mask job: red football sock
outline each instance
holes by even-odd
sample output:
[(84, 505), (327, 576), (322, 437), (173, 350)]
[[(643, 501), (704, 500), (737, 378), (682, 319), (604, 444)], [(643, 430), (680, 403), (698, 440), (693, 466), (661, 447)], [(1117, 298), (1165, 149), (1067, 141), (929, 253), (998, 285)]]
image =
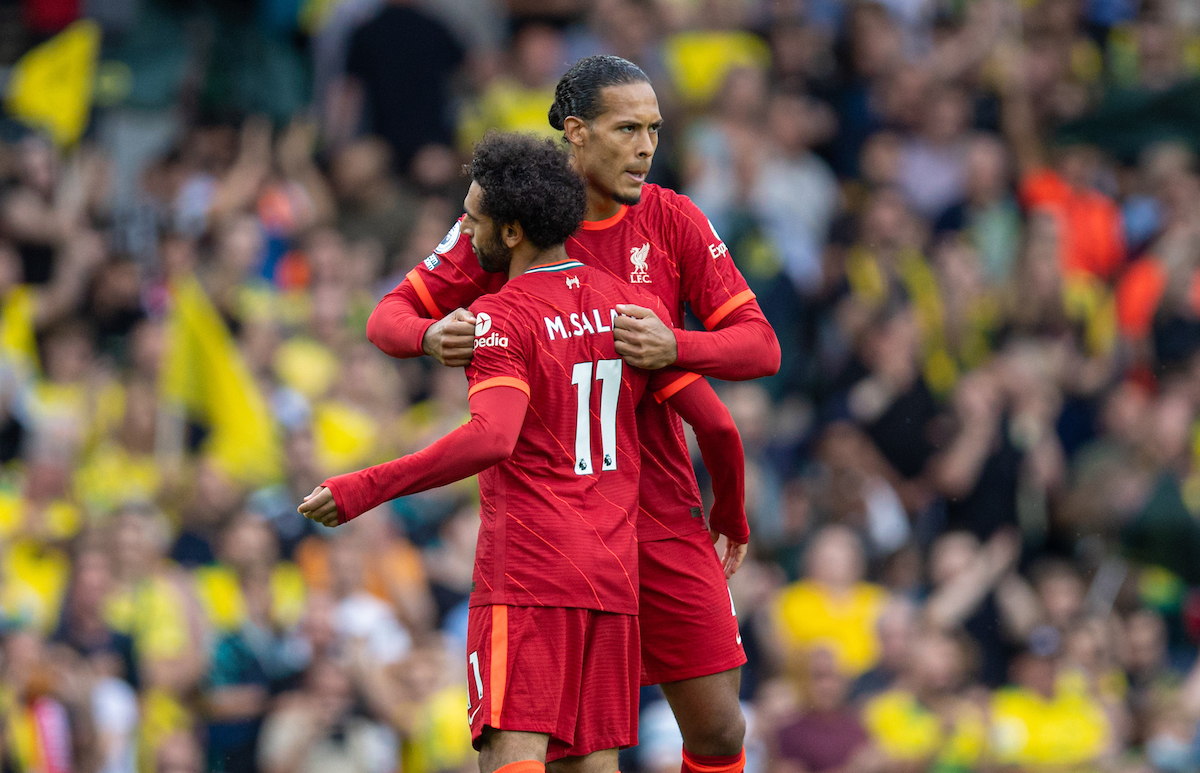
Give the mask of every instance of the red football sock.
[(745, 753), (744, 749), (736, 755), (714, 756), (693, 755), (684, 748), (682, 754), (683, 761), (680, 773), (741, 773), (745, 765)]
[(509, 763), (498, 768), (494, 773), (545, 773), (545, 767), (544, 763), (534, 760), (523, 760), (515, 762)]

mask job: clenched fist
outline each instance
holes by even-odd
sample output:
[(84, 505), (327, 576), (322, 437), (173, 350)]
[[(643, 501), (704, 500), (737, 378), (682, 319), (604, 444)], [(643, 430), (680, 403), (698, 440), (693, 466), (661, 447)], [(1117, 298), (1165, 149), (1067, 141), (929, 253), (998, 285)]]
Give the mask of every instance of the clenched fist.
[(678, 357), (677, 342), (672, 328), (659, 319), (651, 309), (631, 304), (619, 304), (615, 307), (618, 314), (613, 324), (613, 332), (616, 352), (630, 365), (648, 370), (657, 370), (673, 364)]
[(476, 319), (474, 315), (466, 309), (458, 308), (442, 319), (436, 322), (427, 329), (422, 340), (422, 347), (424, 352), (442, 364), (451, 367), (465, 367), (472, 360)]

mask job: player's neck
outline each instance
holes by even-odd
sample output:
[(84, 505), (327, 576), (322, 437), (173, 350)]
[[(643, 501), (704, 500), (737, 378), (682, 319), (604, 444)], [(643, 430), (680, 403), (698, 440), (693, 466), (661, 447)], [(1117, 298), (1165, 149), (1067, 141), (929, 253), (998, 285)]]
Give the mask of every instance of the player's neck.
[(533, 268), (567, 260), (569, 259), (563, 244), (540, 251), (530, 249), (528, 253), (514, 254), (510, 263), (508, 277), (512, 279)]
[(600, 191), (589, 184), (587, 188), (587, 200), (584, 221), (600, 221), (608, 219), (616, 215), (620, 209), (621, 204), (614, 200), (611, 193)]

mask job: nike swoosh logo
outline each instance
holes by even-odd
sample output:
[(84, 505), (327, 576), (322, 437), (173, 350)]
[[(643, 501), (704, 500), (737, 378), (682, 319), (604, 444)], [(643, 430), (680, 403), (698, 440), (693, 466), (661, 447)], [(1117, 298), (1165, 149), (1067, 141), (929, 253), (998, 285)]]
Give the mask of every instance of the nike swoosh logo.
[(473, 724), (474, 717), (478, 714), (479, 710), (483, 707), (480, 705), (469, 715), (468, 722), (469, 726)]

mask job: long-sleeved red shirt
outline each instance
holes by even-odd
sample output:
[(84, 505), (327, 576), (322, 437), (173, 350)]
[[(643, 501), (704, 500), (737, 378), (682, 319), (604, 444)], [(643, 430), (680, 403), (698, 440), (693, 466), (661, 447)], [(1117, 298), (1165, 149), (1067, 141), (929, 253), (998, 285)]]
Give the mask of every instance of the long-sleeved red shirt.
[[(773, 374), (779, 370), (781, 356), (778, 340), (756, 301), (750, 300), (734, 309), (711, 331), (695, 331), (674, 329), (678, 354), (675, 366), (685, 370), (729, 381), (749, 380)], [(407, 278), (383, 298), (368, 319), (367, 338), (386, 354), (398, 358), (410, 358), (424, 354), (422, 342), (426, 332), (434, 323), (411, 280)]]
[[(498, 387), (477, 392), (470, 398), (471, 420), (421, 451), (364, 470), (333, 477), (322, 483), (332, 491), (341, 524), (391, 499), (434, 488), (474, 475), (509, 457), (518, 440), (528, 405), (528, 395), (513, 387)], [(670, 397), (666, 402), (697, 430), (697, 440), (706, 465), (713, 478), (714, 504), (710, 514), (710, 528), (743, 545), (750, 539), (744, 507), (744, 452), (740, 437), (728, 411), (707, 382), (699, 378)]]

